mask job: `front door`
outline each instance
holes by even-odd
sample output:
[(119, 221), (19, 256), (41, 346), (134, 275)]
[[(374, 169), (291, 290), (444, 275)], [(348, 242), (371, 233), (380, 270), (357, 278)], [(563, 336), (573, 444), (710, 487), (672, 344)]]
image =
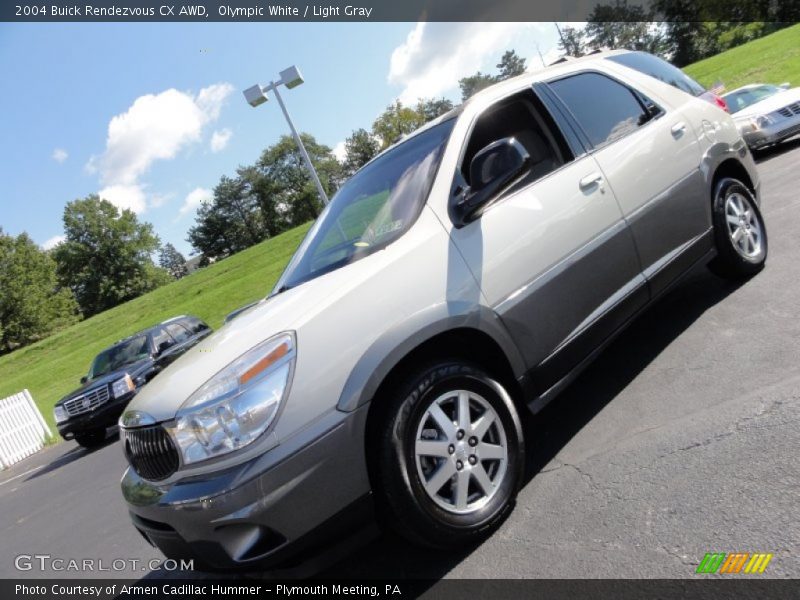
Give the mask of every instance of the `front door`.
[(503, 137), (514, 136), (525, 146), (531, 157), (531, 172), (488, 208), (479, 219), (451, 233), (452, 239), (474, 274), (489, 305), (498, 313), (524, 356), (540, 394), (554, 385), (645, 302), (648, 296), (632, 237), (613, 192), (594, 158), (571, 147), (562, 136), (554, 120), (532, 90), (497, 103), (480, 116), (466, 144), (461, 170), (457, 177), (467, 179), (469, 160), (485, 145)]

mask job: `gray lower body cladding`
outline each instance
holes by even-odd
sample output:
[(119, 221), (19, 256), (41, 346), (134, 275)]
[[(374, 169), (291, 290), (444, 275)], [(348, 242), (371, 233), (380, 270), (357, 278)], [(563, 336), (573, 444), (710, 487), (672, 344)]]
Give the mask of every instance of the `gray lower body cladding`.
[[(144, 480), (129, 468), (120, 483), (134, 523), (143, 535), (169, 558), (196, 559), (195, 567), (214, 570), (276, 568), (316, 542), (316, 533), (329, 529), (332, 536), (343, 535), (337, 524), (352, 532), (357, 520), (369, 521), (370, 511), (365, 509), (364, 499), (369, 499), (370, 489), (363, 445), (367, 406), (350, 413), (332, 412), (329, 416), (259, 458), (226, 471), (162, 486)], [(318, 529), (327, 522), (331, 527)]]

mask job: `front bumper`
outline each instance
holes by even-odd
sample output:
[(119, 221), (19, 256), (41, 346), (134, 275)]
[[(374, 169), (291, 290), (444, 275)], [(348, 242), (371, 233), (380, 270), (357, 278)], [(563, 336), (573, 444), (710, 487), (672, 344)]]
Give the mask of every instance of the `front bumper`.
[(57, 424), (58, 433), (66, 440), (71, 440), (78, 434), (104, 429), (115, 425), (127, 405), (136, 394), (135, 390), (117, 398), (110, 399), (104, 404), (92, 411), (72, 417), (67, 420)]
[(792, 136), (800, 134), (800, 114), (791, 118), (785, 118), (766, 127), (751, 131), (743, 130), (742, 135), (749, 147), (753, 149), (758, 149), (773, 144), (777, 143)]
[(309, 427), (255, 459), (224, 471), (190, 478), (163, 485), (144, 480), (129, 467), (120, 483), (134, 524), (144, 537), (171, 559), (194, 560), (195, 568), (214, 571), (281, 568), (319, 550), (332, 540), (356, 531), (358, 524), (371, 522), (373, 514), (364, 448), (364, 436), (367, 406), (349, 414), (333, 410)]

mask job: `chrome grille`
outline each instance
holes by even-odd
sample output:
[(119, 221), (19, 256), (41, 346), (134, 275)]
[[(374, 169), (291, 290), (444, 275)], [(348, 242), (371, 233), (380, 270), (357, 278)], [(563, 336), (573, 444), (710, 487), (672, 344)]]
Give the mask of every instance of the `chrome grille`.
[(133, 429), (120, 429), (126, 458), (133, 469), (142, 477), (147, 480), (156, 481), (165, 479), (174, 473), (179, 467), (179, 458), (178, 453), (168, 433), (160, 425)]
[(782, 108), (777, 111), (780, 114), (785, 117), (791, 117), (794, 115), (800, 115), (800, 102), (796, 102), (792, 104)]
[(94, 410), (108, 401), (110, 394), (108, 385), (105, 385), (64, 402), (63, 406), (69, 416), (76, 416)]

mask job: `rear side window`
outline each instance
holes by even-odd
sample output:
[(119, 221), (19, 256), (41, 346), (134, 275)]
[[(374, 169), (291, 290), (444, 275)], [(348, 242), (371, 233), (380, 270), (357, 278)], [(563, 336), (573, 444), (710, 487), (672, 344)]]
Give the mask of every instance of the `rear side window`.
[(643, 52), (632, 52), (606, 57), (606, 59), (633, 69), (662, 81), (694, 96), (698, 96), (704, 93), (705, 89), (698, 83), (678, 68), (664, 60), (651, 54)]
[(548, 83), (551, 88), (571, 112), (594, 146), (598, 147), (612, 142), (634, 131), (650, 119), (637, 93), (624, 85), (608, 77), (595, 73), (582, 73)]
[(161, 351), (172, 346), (176, 343), (175, 342), (167, 331), (162, 326), (153, 332), (153, 339), (154, 345), (158, 351)]
[(192, 332), (194, 334), (207, 330), (209, 327), (204, 322), (197, 318), (193, 317), (186, 317), (179, 322)]
[(166, 325), (166, 328), (169, 333), (176, 342), (177, 343), (181, 343), (185, 341), (191, 337), (191, 333), (185, 328), (181, 325), (177, 323), (170, 323)]

